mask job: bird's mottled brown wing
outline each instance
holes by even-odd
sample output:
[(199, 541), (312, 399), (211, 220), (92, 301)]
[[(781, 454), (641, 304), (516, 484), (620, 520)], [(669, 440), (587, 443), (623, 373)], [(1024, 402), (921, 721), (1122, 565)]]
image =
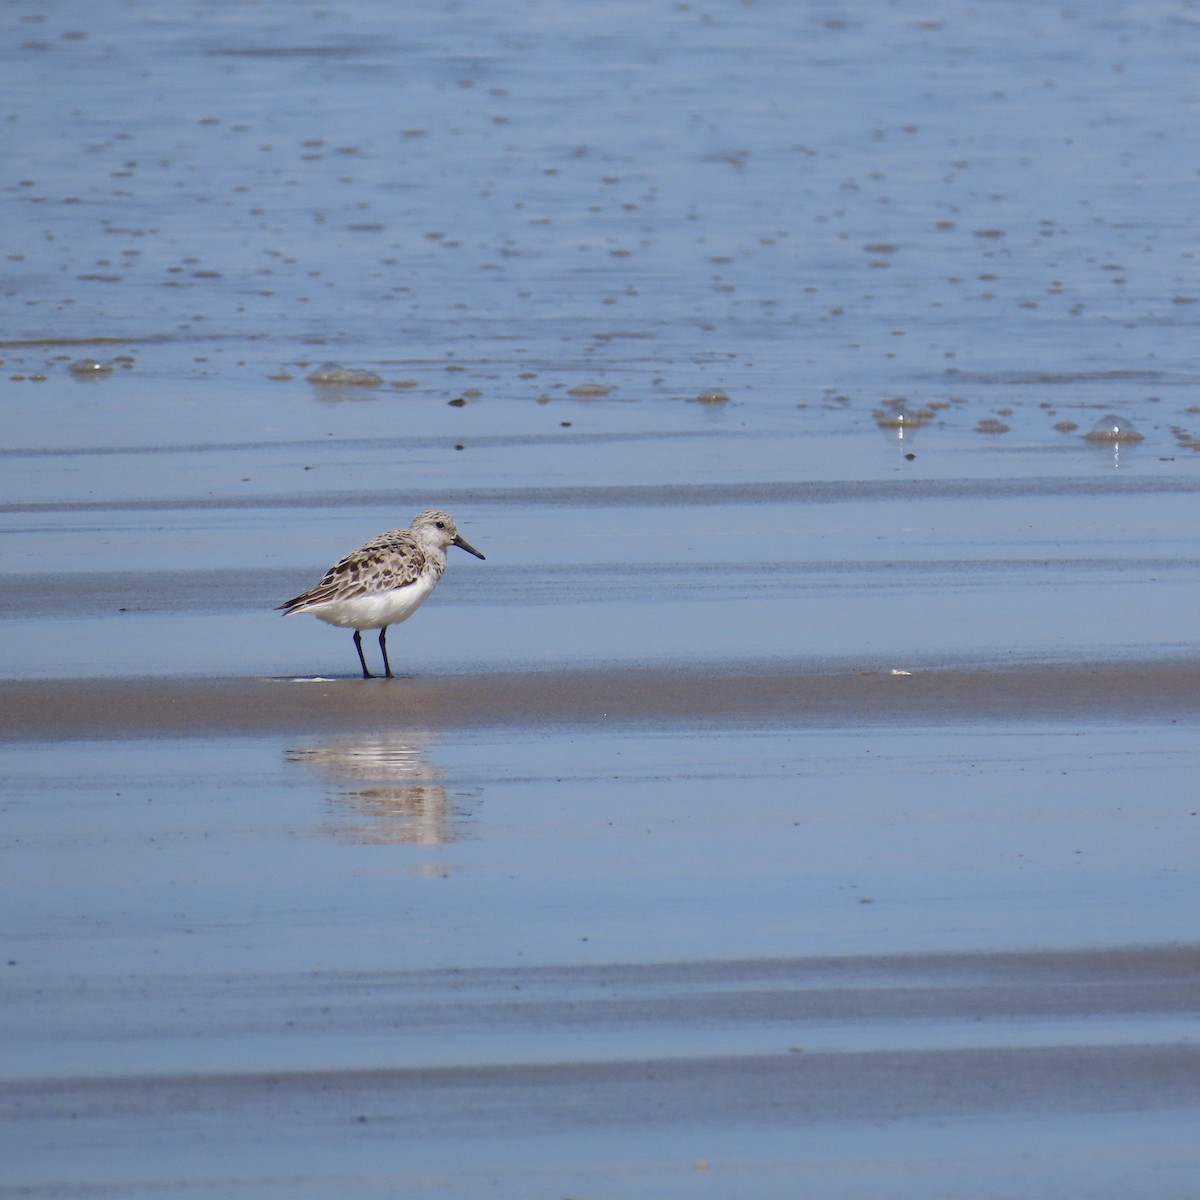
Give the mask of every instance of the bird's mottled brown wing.
[(298, 612), (334, 599), (346, 599), (402, 587), (417, 581), (425, 565), (425, 554), (408, 530), (391, 530), (382, 534), (350, 553), (329, 569), (314, 587), (279, 606), (285, 613)]

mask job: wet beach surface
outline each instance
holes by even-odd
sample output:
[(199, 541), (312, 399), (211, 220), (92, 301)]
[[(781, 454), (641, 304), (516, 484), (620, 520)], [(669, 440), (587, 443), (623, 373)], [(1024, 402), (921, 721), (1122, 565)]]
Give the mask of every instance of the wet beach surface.
[[(308, 11), (280, 4), (47, 11), (18, 1), (4, 12), (5, 320), (0, 342), (0, 925), (0, 1196), (366, 1196), (1191, 1196), (1200, 1162), (1196, 918), (1200, 397), (1192, 156), (1200, 19), (1189, 5), (1062, 10), (677, 4), (391, 5), (361, 0)], [(436, 596), (388, 639), (399, 680), (360, 681), (349, 633), (271, 611), (354, 545), (432, 505), (448, 508), (487, 563), (454, 553)]]

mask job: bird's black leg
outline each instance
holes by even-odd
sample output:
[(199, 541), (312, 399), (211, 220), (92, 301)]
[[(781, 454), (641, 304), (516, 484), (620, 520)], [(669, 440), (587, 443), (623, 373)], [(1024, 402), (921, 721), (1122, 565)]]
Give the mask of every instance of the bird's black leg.
[(362, 648), (360, 631), (356, 629), (354, 633), (353, 638), (361, 665), (364, 679), (372, 678), (371, 674), (368, 670)]
[(386, 645), (386, 639), (387, 625), (381, 629), (379, 636), (379, 644), (382, 654), (385, 670), (385, 674), (387, 678), (393, 678), (393, 675), (388, 657)]

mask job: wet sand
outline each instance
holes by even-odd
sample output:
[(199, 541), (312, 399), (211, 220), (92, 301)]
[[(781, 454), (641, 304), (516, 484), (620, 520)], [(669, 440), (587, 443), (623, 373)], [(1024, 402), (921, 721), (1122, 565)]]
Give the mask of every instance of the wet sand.
[(690, 722), (847, 725), (855, 722), (930, 723), (990, 721), (1159, 720), (1200, 715), (1200, 663), (1131, 661), (1039, 665), (1011, 668), (815, 674), (779, 665), (713, 671), (652, 668), (479, 674), (437, 678), (355, 679), (144, 679), (0, 680), (0, 737), (10, 739), (116, 738), (310, 731), (347, 732), (417, 725), (428, 728)]
[[(1195, 20), (1171, 6), (1037, 12), (1002, 4), (913, 15), (899, 6), (456, 4), (206, 5), (202, 13), (114, 3), (37, 8), (17, 0), (5, 48), (6, 268), (0, 514), (0, 1198), (209, 1197), (786, 1198), (1191, 1200), (1200, 1171), (1200, 937), (1195, 918), (1198, 771), (1196, 286), (1191, 240)], [(454, 563), (432, 603), (390, 640), (399, 680), (359, 681), (348, 635), (271, 611), (353, 546), (429, 506), (449, 507), (488, 563)], [(1141, 440), (1089, 440), (1115, 423)]]
[[(264, 986), (273, 994), (272, 1018), (295, 1039), (404, 1038), (416, 1048), (412, 1066), (323, 1065), (263, 1068), (249, 1043), (242, 1069), (124, 1070), (81, 1077), (9, 1079), (0, 1093), (0, 1121), (23, 1155), (55, 1159), (65, 1121), (88, 1159), (59, 1158), (45, 1181), (4, 1195), (100, 1195), (110, 1164), (140, 1156), (121, 1193), (316, 1195), (343, 1188), (357, 1195), (469, 1195), (484, 1184), (541, 1195), (601, 1194), (723, 1195), (749, 1177), (756, 1195), (784, 1197), (805, 1186), (832, 1196), (951, 1194), (970, 1197), (1060, 1194), (1115, 1195), (1154, 1163), (1155, 1195), (1185, 1196), (1200, 1154), (1185, 1132), (1200, 1103), (1200, 1046), (1157, 1042), (1163, 1022), (1189, 1022), (1200, 982), (1200, 955), (1192, 948), (1092, 952), (737, 961), (569, 968), (348, 973), (111, 981), (109, 1005), (186, 1005), (198, 1014), (191, 1035), (213, 1041), (261, 1028), (260, 1041), (279, 1036), (261, 1018)], [(421, 1065), (422, 1042), (491, 1049), (475, 1061)], [(82, 1007), (77, 984), (65, 979), (45, 991), (44, 1006), (63, 1020)], [(1054, 1148), (1028, 1141), (1027, 1130), (1049, 1119), (1056, 1129)], [(1107, 1141), (1089, 1144), (1062, 1114), (1073, 1113)], [(616, 1043), (648, 1047), (635, 1059), (609, 1053)], [(1115, 1020), (1134, 1037), (1113, 1042), (1104, 1025)], [(234, 1159), (202, 1158), (201, 1148), (217, 1144)], [(979, 1135), (1000, 1128), (1007, 1155)]]
[[(1195, 806), (1172, 782), (1189, 775), (1200, 671), (1194, 663), (1120, 661), (893, 674), (805, 672), (800, 665), (709, 671), (601, 669), (387, 680), (177, 679), (8, 680), (0, 684), (0, 715), (9, 745), (9, 959), (2, 983), (9, 1065), (0, 1090), (0, 1149), (20, 1180), (0, 1195), (360, 1196), (587, 1195), (846, 1197), (1184, 1196), (1199, 1167), (1200, 1057), (1194, 1038), (1200, 955), (1179, 902), (1188, 893)], [(827, 953), (778, 954), (779, 945), (827, 946)], [(935, 953), (920, 947), (954, 942), (974, 949)]]

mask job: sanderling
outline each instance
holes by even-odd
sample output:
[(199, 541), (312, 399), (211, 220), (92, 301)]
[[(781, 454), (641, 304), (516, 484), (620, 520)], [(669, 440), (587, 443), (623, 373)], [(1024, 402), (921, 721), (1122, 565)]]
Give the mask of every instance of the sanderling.
[(354, 640), (364, 678), (371, 678), (362, 650), (361, 629), (380, 629), (379, 640), (386, 677), (392, 678), (385, 637), (389, 626), (408, 619), (430, 595), (446, 570), (446, 549), (455, 545), (482, 560), (485, 556), (459, 537), (454, 519), (444, 511), (428, 510), (415, 517), (410, 528), (389, 530), (356, 549), (328, 570), (317, 585), (279, 606), (285, 615), (307, 612), (334, 626), (354, 629)]

